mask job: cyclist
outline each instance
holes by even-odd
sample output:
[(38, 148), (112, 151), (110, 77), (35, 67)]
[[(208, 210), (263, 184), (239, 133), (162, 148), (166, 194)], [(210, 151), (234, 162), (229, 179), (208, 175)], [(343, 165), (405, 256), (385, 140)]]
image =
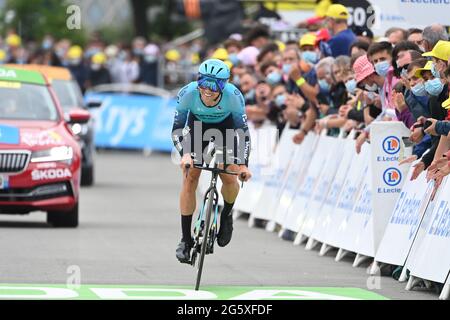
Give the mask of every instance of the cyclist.
[[(182, 263), (190, 263), (190, 252), (193, 246), (191, 231), (192, 216), (196, 206), (196, 199), (195, 194), (201, 171), (200, 169), (193, 168), (193, 164), (201, 165), (205, 162), (208, 163), (208, 147), (212, 139), (216, 150), (223, 150), (223, 155), (216, 155), (221, 168), (240, 173), (239, 177), (240, 181), (249, 181), (251, 174), (247, 167), (250, 150), (250, 138), (248, 130), (244, 98), (240, 91), (232, 84), (228, 82), (230, 75), (230, 71), (227, 65), (219, 59), (209, 59), (202, 63), (199, 68), (198, 80), (190, 83), (179, 91), (177, 105), (172, 132), (172, 138), (175, 146), (182, 158), (181, 165), (183, 172), (183, 183), (180, 198), (180, 203), (182, 230), (182, 239), (176, 250), (176, 257)], [(220, 177), (223, 183), (221, 191), (224, 201), (224, 207), (221, 213), (220, 222), (220, 228), (217, 238), (218, 245), (224, 247), (230, 242), (233, 229), (233, 222), (231, 213), (234, 203), (239, 191), (239, 184), (236, 176), (221, 174)], [(185, 164), (190, 164), (191, 168), (186, 175)]]

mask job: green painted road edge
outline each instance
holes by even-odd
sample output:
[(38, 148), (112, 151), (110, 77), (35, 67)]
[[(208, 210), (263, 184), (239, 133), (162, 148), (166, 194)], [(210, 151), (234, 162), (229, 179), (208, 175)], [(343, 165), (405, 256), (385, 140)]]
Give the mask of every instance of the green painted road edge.
[(61, 300), (120, 300), (125, 299), (138, 300), (142, 299), (155, 300), (237, 300), (243, 299), (252, 300), (343, 300), (349, 299), (368, 300), (387, 300), (389, 299), (374, 292), (358, 288), (336, 287), (277, 287), (225, 286), (205, 286), (198, 292), (194, 291), (192, 286), (160, 286), (128, 285), (85, 285), (77, 286), (73, 285), (35, 284), (0, 284), (0, 299), (17, 300), (21, 299), (44, 300), (52, 299)]

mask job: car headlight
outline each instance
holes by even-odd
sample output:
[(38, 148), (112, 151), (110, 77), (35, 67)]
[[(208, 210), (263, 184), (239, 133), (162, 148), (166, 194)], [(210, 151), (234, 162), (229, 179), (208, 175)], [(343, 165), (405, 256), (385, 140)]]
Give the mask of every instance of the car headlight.
[(35, 163), (38, 162), (43, 162), (66, 161), (71, 161), (73, 157), (73, 151), (72, 147), (66, 146), (63, 146), (59, 147), (54, 147), (50, 149), (34, 152), (33, 152), (31, 160), (31, 162)]
[(87, 124), (80, 124), (76, 123), (71, 125), (71, 129), (74, 134), (80, 136), (85, 136), (88, 132), (89, 128)]

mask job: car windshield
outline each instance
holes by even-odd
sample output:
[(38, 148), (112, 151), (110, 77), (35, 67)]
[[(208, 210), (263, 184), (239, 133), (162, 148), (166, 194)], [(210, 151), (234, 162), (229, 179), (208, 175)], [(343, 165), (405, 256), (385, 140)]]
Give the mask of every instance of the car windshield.
[(83, 105), (83, 100), (81, 91), (78, 86), (78, 85), (75, 81), (59, 80), (55, 80), (52, 82), (52, 86), (55, 92), (64, 111), (67, 112), (76, 107), (81, 108)]
[(0, 81), (0, 119), (17, 120), (33, 120), (56, 121), (58, 120), (58, 113), (47, 87), (39, 85), (28, 84), (15, 82), (6, 82)]

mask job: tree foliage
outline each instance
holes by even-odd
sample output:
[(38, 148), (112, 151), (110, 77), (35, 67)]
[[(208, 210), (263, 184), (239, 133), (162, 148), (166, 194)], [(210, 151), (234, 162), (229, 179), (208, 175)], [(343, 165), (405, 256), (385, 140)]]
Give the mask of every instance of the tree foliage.
[[(4, 9), (0, 14), (0, 26), (3, 32), (13, 29), (26, 40), (41, 40), (46, 34), (50, 34), (56, 38), (67, 38), (76, 43), (82, 44), (86, 41), (86, 36), (83, 29), (79, 30), (70, 30), (67, 26), (67, 19), (71, 16), (67, 13), (67, 9), (70, 4), (66, 1), (56, 0), (7, 0)], [(6, 21), (7, 16), (12, 12), (14, 13), (14, 18), (10, 21)]]

